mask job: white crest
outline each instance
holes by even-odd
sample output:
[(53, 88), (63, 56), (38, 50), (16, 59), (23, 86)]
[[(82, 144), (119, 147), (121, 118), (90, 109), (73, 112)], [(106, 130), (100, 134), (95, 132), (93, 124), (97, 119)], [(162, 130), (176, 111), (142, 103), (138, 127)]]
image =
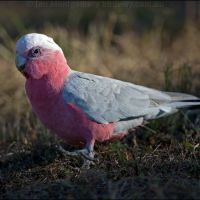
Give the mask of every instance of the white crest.
[(43, 34), (34, 33), (30, 33), (23, 36), (19, 39), (18, 40), (16, 44), (16, 51), (19, 53), (23, 53), (28, 50), (36, 46), (39, 46), (47, 49), (51, 49), (58, 50), (62, 52), (62, 49), (56, 44), (52, 38), (47, 36)]

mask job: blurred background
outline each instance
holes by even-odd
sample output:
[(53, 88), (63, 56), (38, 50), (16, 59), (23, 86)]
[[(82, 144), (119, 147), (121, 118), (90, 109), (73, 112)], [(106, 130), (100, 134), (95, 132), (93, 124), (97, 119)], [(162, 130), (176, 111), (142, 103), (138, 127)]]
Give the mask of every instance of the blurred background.
[(199, 55), (200, 49), (200, 3), (196, 1), (111, 1), (26, 1), (0, 1), (0, 86), (0, 126), (1, 129), (0, 136), (3, 141), (13, 137), (20, 137), (22, 128), (27, 126), (24, 122), (30, 114), (30, 107), (26, 98), (24, 90), (24, 77), (15, 69), (15, 44), (17, 39), (24, 34), (34, 32), (43, 33), (52, 37), (62, 48), (65, 54), (69, 64), (73, 69), (107, 76), (163, 90), (185, 92), (200, 96), (199, 92), (200, 88), (199, 78), (200, 74), (200, 59)]
[(56, 147), (59, 141), (43, 127), (31, 110), (24, 88), (25, 79), (17, 70), (15, 66), (15, 44), (18, 38), (25, 34), (33, 32), (46, 34), (51, 37), (61, 46), (72, 69), (102, 75), (151, 87), (161, 90), (185, 92), (200, 96), (200, 1), (195, 1), (0, 1), (0, 156), (0, 199), (46, 199), (50, 198), (75, 199), (139, 199), (149, 199), (153, 198), (162, 199), (199, 199), (200, 193), (200, 116), (193, 114), (187, 115), (180, 112), (172, 116), (153, 121), (137, 129), (122, 140), (109, 143), (96, 143), (95, 148), (100, 163), (85, 171), (80, 170), (81, 159), (62, 156)]

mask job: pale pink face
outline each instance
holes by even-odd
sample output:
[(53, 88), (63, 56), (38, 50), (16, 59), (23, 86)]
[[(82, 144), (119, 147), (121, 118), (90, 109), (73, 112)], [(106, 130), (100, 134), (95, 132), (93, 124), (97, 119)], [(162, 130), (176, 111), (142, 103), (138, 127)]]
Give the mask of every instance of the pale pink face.
[(61, 62), (66, 62), (65, 58), (61, 49), (56, 43), (54, 43), (53, 39), (45, 35), (33, 33), (34, 34), (28, 34), (24, 36), (17, 41), (16, 48), (16, 65), (19, 71), (21, 71), (24, 76), (28, 79), (30, 78), (35, 79), (40, 79), (44, 76), (49, 74), (56, 70), (60, 70), (61, 69), (56, 69), (58, 60)]
[(37, 46), (39, 47), (34, 47), (27, 52), (26, 51), (24, 57), (26, 60), (25, 65), (23, 70), (21, 71), (25, 76), (27, 78), (31, 77), (31, 78), (35, 79), (39, 79), (48, 74), (48, 72), (52, 71), (53, 70), (52, 68), (56, 66), (56, 62), (58, 55), (59, 57), (60, 52), (55, 50), (44, 49), (44, 48)]

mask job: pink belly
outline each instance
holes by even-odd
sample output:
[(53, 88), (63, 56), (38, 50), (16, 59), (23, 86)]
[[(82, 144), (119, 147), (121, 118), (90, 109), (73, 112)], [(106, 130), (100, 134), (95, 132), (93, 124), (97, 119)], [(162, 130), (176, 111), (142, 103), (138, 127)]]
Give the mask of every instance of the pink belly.
[(56, 104), (49, 106), (52, 108), (43, 107), (43, 109), (39, 108), (32, 103), (33, 108), (37, 115), (47, 128), (48, 128), (57, 135), (68, 143), (74, 145), (81, 145), (89, 143), (93, 140), (101, 141), (110, 139), (113, 131), (113, 127), (112, 124), (100, 124), (93, 121), (88, 118), (85, 113), (80, 110), (79, 108), (72, 104), (66, 102), (60, 97)]
[[(60, 93), (60, 89), (55, 89), (61, 87), (56, 86), (55, 81), (53, 87), (45, 78), (38, 80), (27, 80), (26, 85), (26, 91), (34, 111), (44, 125), (53, 132), (68, 143), (70, 144), (77, 145), (89, 143), (93, 140), (97, 140), (101, 141), (110, 139), (112, 135), (113, 131), (113, 124), (100, 124), (90, 120), (84, 112), (74, 105), (66, 102)], [(61, 81), (60, 85), (64, 84)]]

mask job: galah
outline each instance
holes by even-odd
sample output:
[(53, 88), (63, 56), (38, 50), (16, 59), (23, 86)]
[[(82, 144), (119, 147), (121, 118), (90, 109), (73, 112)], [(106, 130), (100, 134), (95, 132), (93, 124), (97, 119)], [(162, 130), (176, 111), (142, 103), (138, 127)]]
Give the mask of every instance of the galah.
[(103, 141), (115, 138), (121, 138), (127, 134), (129, 130), (141, 125), (146, 121), (166, 116), (176, 112), (180, 109), (192, 106), (200, 105), (200, 99), (194, 96), (188, 94), (168, 92), (164, 92), (146, 87), (110, 78), (72, 70), (69, 66), (62, 50), (54, 41), (52, 38), (42, 34), (34, 33), (23, 35), (16, 43), (16, 65), (18, 69), (26, 78), (25, 89), (33, 110), (44, 125), (61, 138), (68, 144), (81, 146), (81, 149), (71, 153), (93, 159), (94, 156), (93, 151), (95, 141)]

